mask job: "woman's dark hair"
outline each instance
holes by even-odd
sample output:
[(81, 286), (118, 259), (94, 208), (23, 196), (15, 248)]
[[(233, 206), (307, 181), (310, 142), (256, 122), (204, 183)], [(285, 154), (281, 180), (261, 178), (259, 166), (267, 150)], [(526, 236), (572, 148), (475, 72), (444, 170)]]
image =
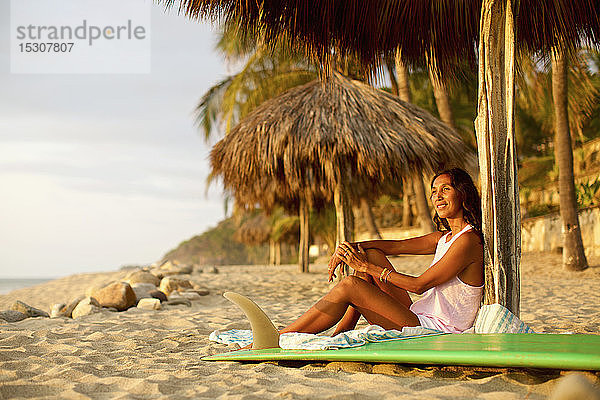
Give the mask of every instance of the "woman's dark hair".
[[(453, 168), (439, 172), (431, 179), (431, 188), (436, 178), (442, 175), (449, 175), (451, 180), (451, 186), (460, 193), (462, 201), (462, 205), (464, 212), (464, 218), (474, 229), (483, 241), (482, 224), (481, 199), (473, 180), (467, 172), (459, 168)], [(440, 218), (436, 211), (433, 220), (437, 227), (438, 231), (445, 231), (450, 230), (450, 226), (445, 218)]]

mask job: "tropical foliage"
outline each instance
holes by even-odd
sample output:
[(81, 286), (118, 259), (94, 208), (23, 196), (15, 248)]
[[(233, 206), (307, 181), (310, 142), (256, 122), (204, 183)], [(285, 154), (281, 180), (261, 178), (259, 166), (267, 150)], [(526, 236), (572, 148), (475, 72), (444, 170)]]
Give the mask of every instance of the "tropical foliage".
[(163, 260), (176, 260), (182, 263), (203, 265), (210, 264), (220, 265), (243, 264), (266, 264), (268, 257), (268, 249), (266, 245), (258, 246), (253, 246), (247, 245), (231, 240), (237, 228), (237, 224), (231, 217), (220, 222), (216, 227), (209, 229), (203, 233), (183, 242), (173, 249), (164, 255)]
[[(521, 157), (543, 154), (549, 154), (554, 144), (554, 114), (552, 94), (552, 75), (548, 60), (540, 57), (522, 57), (520, 61), (520, 72), (517, 84), (516, 119), (516, 133)], [(581, 142), (600, 135), (600, 131), (594, 125), (598, 125), (597, 118), (600, 114), (600, 82), (597, 71), (599, 58), (598, 52), (590, 50), (582, 51), (572, 56), (568, 76), (569, 95), (568, 99), (569, 127), (573, 138)]]

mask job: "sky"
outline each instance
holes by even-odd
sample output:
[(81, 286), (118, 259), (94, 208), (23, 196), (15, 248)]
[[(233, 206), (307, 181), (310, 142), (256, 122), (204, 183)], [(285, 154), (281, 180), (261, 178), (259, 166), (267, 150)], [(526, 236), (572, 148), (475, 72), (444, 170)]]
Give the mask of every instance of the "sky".
[(0, 278), (31, 277), (59, 277), (75, 273), (114, 270), (124, 265), (153, 263), (181, 242), (204, 231), (225, 217), (220, 187), (214, 185), (206, 192), (206, 179), (209, 169), (208, 157), (210, 148), (194, 124), (193, 109), (204, 92), (230, 72), (222, 56), (214, 50), (216, 39), (215, 28), (209, 24), (190, 21), (174, 12), (166, 13), (161, 6), (151, 5), (151, 74), (15, 74), (10, 72), (10, 1), (0, 0)]

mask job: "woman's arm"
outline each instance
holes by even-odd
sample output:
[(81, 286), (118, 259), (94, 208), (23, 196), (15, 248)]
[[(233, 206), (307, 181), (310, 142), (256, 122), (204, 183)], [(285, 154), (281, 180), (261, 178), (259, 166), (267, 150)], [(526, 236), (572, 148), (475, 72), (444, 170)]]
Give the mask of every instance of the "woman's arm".
[(418, 255), (431, 254), (435, 253), (437, 242), (443, 234), (440, 232), (432, 232), (432, 233), (418, 237), (402, 240), (377, 240), (358, 242), (364, 250), (371, 249), (377, 249), (381, 251), (386, 255), (392, 255), (409, 254)]
[[(436, 245), (442, 234), (441, 232), (434, 232), (419, 237), (401, 240), (377, 240), (358, 242), (350, 244), (356, 251), (359, 244), (363, 250), (372, 249), (376, 249), (381, 251), (386, 255), (412, 254), (419, 255), (435, 253)], [(339, 264), (343, 262), (342, 258), (338, 254), (341, 247), (341, 243), (334, 252), (328, 263), (328, 279), (330, 283), (335, 276), (335, 271)]]
[(435, 264), (418, 277), (408, 275), (396, 272), (386, 273), (382, 276), (384, 268), (380, 266), (367, 262), (364, 257), (352, 251), (350, 246), (344, 247), (347, 252), (347, 256), (342, 255), (342, 261), (345, 262), (354, 269), (360, 272), (365, 272), (371, 275), (377, 279), (387, 276), (387, 282), (413, 293), (420, 294), (433, 287), (443, 283), (456, 276), (466, 268), (473, 263), (481, 262), (483, 256), (480, 239), (475, 233), (466, 233), (456, 240), (445, 255)]

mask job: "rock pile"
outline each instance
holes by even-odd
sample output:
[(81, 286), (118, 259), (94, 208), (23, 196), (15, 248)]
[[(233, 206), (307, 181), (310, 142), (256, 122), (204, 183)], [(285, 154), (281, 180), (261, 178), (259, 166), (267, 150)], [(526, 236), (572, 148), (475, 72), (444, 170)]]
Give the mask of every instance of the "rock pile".
[[(18, 300), (12, 305), (10, 310), (0, 311), (0, 322), (17, 322), (27, 318), (37, 317), (68, 318), (77, 318), (104, 310), (124, 311), (132, 307), (148, 310), (162, 310), (162, 304), (169, 305), (182, 305), (191, 306), (193, 301), (196, 301), (209, 294), (208, 290), (192, 280), (190, 274), (202, 271), (189, 265), (180, 265), (176, 262), (168, 261), (160, 265), (131, 271), (122, 280), (111, 282), (102, 286), (88, 288), (83, 295), (71, 300), (68, 304), (60, 303), (52, 306), (49, 314), (44, 311), (30, 306)], [(209, 272), (219, 273), (214, 267)]]

